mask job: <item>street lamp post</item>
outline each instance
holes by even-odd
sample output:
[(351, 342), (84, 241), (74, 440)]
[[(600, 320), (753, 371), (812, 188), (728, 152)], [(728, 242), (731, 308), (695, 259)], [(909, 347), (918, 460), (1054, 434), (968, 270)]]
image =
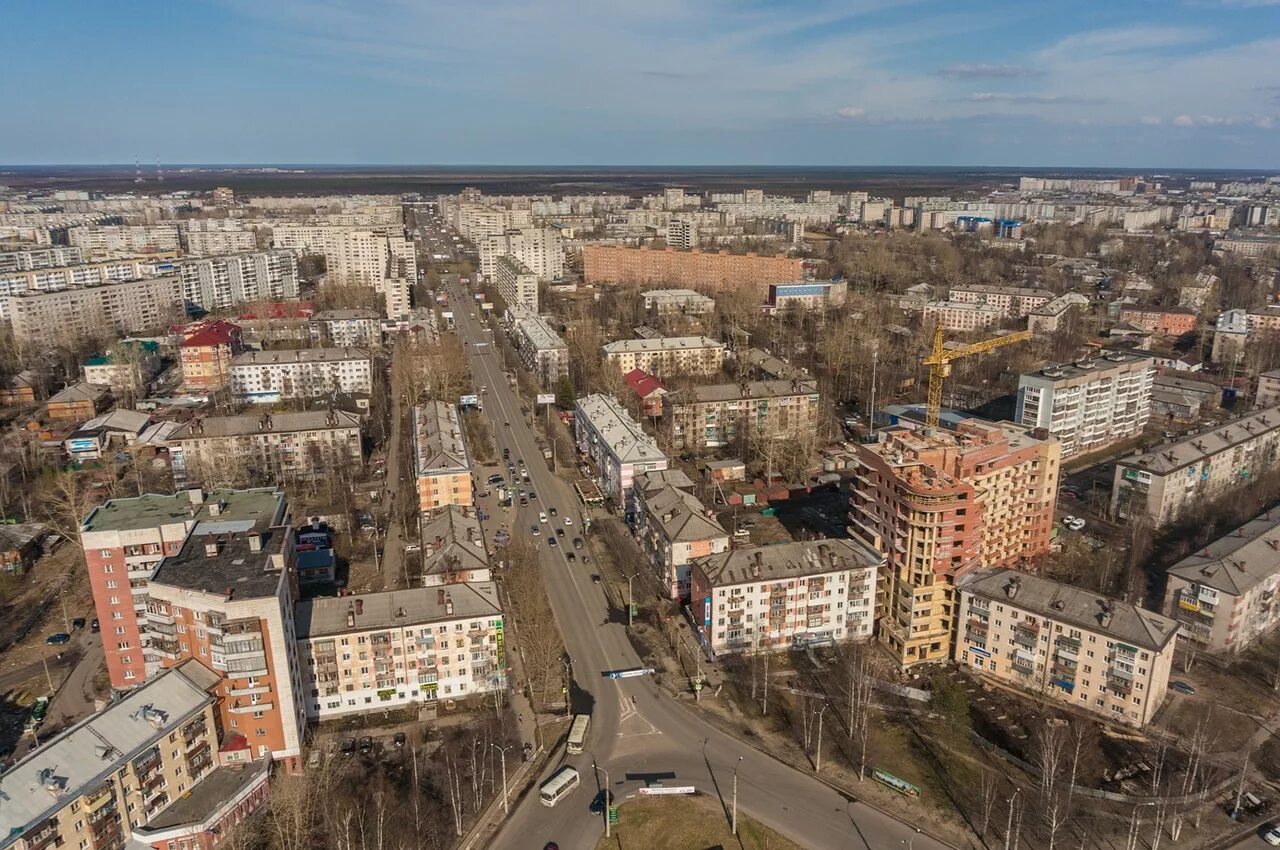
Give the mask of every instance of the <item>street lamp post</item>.
[(738, 782), (738, 770), (744, 757), (739, 756), (733, 775), (733, 792), (731, 826), (732, 834), (737, 836), (737, 804)]
[(915, 828), (915, 833), (907, 838), (900, 841), (901, 844), (906, 846), (907, 850), (913, 850), (914, 842), (914, 838), (922, 832), (919, 828)]
[(490, 746), (499, 750), (501, 754), (502, 776), (504, 815), (509, 814), (507, 775), (505, 763), (505, 751), (514, 745), (499, 746), (495, 743), (491, 743)]
[(568, 660), (562, 657), (562, 663), (566, 671), (566, 675), (564, 691), (565, 703), (565, 717), (568, 717), (570, 713), (570, 705), (569, 690), (572, 680), (572, 671)]
[(602, 809), (606, 827), (606, 839), (610, 838), (610, 796), (608, 775), (607, 770), (598, 766), (593, 761), (593, 769), (598, 773), (604, 773), (604, 791), (603, 800), (604, 804)]

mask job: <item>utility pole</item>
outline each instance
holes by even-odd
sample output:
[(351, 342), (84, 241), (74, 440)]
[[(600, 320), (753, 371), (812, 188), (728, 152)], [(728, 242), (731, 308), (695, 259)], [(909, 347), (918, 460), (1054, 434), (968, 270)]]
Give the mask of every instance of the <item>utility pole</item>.
[(733, 792), (731, 826), (732, 834), (737, 836), (737, 802), (738, 780), (738, 770), (744, 758), (740, 755), (733, 774)]
[(566, 677), (564, 690), (565, 704), (565, 717), (569, 717), (570, 713), (570, 707), (569, 688), (572, 682), (572, 672), (568, 661), (562, 657), (562, 663), (566, 671)]
[(874, 442), (875, 430), (875, 419), (874, 421), (876, 398), (876, 386), (878, 355), (878, 343), (873, 345), (872, 352), (872, 367), (870, 397), (870, 402), (868, 412), (869, 436)]
[(48, 686), (51, 699), (56, 689), (54, 687), (47, 663), (47, 657), (42, 656), (41, 660), (46, 678), (47, 685)]
[(502, 776), (504, 815), (509, 815), (509, 809), (507, 777), (505, 762), (505, 750), (514, 745), (508, 745), (504, 747), (500, 747), (495, 743), (491, 743), (490, 746), (499, 750), (501, 754)]
[(598, 766), (593, 761), (593, 769), (599, 773), (604, 773), (604, 791), (603, 800), (604, 804), (602, 808), (606, 829), (606, 839), (610, 838), (610, 811), (611, 807), (608, 775), (607, 770)]
[(822, 750), (822, 739), (823, 719), (828, 705), (824, 702), (818, 716), (817, 742), (816, 746), (815, 763), (815, 773), (820, 773), (821, 768)]
[(1017, 850), (1011, 843), (1013, 826), (1014, 807), (1017, 800), (1019, 789), (1015, 788), (1013, 796), (1008, 799), (1009, 806), (1006, 830), (1004, 850)]
[(633, 624), (633, 613), (634, 609), (633, 598), (633, 587), (632, 583), (639, 573), (636, 573), (627, 577), (628, 585), (628, 625), (630, 628)]
[(59, 597), (64, 620), (64, 629), (65, 633), (70, 634), (71, 630), (70, 620), (68, 614), (66, 604), (65, 589), (66, 585), (64, 582), (62, 590), (59, 590)]

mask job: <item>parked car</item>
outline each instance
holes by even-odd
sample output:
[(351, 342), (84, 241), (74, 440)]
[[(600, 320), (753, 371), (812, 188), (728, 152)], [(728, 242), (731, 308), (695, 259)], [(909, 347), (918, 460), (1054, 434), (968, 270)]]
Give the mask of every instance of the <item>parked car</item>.
[(355, 753), (357, 745), (355, 738), (344, 738), (341, 744), (341, 752), (345, 755), (351, 755)]
[(72, 637), (66, 633), (56, 633), (49, 635), (46, 639), (46, 643), (50, 645), (60, 645), (68, 643)]
[(1193, 695), (1197, 692), (1195, 687), (1183, 681), (1174, 681), (1169, 683), (1169, 688), (1179, 693), (1186, 695)]
[(372, 752), (374, 745), (372, 736), (365, 736), (360, 738), (358, 747), (360, 754), (368, 754)]
[(590, 805), (590, 810), (592, 814), (599, 815), (603, 814), (605, 808), (612, 805), (614, 801), (614, 796), (611, 790), (605, 789), (601, 789), (593, 799)]
[(406, 733), (402, 732), (396, 732), (393, 736), (393, 743), (396, 748), (402, 748), (406, 745), (407, 739)]
[(1086, 523), (1083, 519), (1070, 515), (1064, 518), (1063, 523), (1066, 527), (1074, 531), (1080, 531), (1085, 527)]
[(540, 523), (548, 523), (548, 517), (546, 512), (539, 512), (538, 518)]
[(83, 618), (76, 618), (71, 621), (71, 626), (73, 631), (81, 629), (86, 625), (86, 620)]
[(100, 623), (99, 619), (95, 617), (91, 622), (90, 625), (91, 632), (96, 633), (100, 631)]
[(1261, 835), (1263, 839), (1268, 845), (1275, 846), (1280, 846), (1280, 825), (1271, 824), (1265, 827)]
[(574, 525), (571, 517), (566, 516), (564, 519), (564, 524), (566, 527)]

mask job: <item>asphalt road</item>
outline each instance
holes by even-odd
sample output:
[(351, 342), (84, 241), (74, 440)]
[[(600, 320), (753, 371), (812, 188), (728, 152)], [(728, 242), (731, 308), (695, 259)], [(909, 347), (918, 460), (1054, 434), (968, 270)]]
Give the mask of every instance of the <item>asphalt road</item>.
[[(388, 380), (388, 392), (390, 399), (390, 424), (386, 464), (384, 504), (386, 527), (379, 527), (379, 533), (383, 535), (381, 568), (383, 576), (383, 589), (388, 590), (404, 586), (402, 562), (405, 556), (403, 549), (406, 542), (401, 521), (401, 485), (405, 472), (401, 465), (405, 462), (400, 456), (402, 423), (404, 411), (400, 394), (404, 389), (391, 383), (398, 373), (394, 365), (400, 358), (408, 356), (402, 345), (392, 348), (392, 366)], [(373, 545), (378, 546), (379, 542), (376, 538)]]
[(806, 774), (783, 765), (712, 726), (658, 691), (649, 678), (604, 679), (605, 671), (639, 667), (641, 662), (627, 638), (623, 624), (610, 621), (603, 590), (590, 581), (591, 568), (566, 562), (563, 546), (547, 546), (546, 532), (569, 516), (577, 533), (583, 524), (579, 506), (570, 486), (549, 471), (514, 392), (503, 375), (503, 364), (483, 323), (471, 317), (472, 295), (453, 280), (447, 283), (458, 331), (466, 343), (475, 385), (488, 385), (484, 402), (499, 448), (510, 448), (513, 458), (523, 458), (538, 499), (525, 508), (513, 508), (512, 533), (530, 534), (539, 512), (555, 505), (560, 512), (537, 537), (550, 600), (573, 662), (572, 700), (574, 713), (590, 713), (592, 723), (585, 752), (550, 765), (539, 782), (567, 762), (580, 772), (582, 785), (553, 808), (543, 806), (534, 792), (515, 809), (490, 847), (495, 850), (539, 848), (553, 840), (564, 850), (592, 849), (604, 830), (603, 818), (589, 814), (588, 805), (604, 782), (602, 768), (617, 799), (622, 799), (648, 784), (691, 785), (730, 806), (734, 770), (738, 771), (738, 804), (741, 811), (809, 847), (825, 850), (898, 850), (914, 837), (914, 850), (936, 850), (948, 846), (916, 834), (913, 827), (849, 799)]

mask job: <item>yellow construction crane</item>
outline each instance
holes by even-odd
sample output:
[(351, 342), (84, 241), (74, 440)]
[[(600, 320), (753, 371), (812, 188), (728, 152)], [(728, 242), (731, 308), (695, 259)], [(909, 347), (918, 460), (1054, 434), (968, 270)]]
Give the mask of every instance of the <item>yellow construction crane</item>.
[(930, 367), (926, 420), (926, 427), (937, 427), (940, 415), (943, 380), (951, 374), (951, 361), (972, 355), (984, 353), (1001, 347), (1030, 339), (1033, 334), (1029, 331), (1020, 331), (970, 344), (959, 348), (947, 350), (943, 346), (943, 331), (940, 325), (935, 328), (931, 354), (921, 362)]

